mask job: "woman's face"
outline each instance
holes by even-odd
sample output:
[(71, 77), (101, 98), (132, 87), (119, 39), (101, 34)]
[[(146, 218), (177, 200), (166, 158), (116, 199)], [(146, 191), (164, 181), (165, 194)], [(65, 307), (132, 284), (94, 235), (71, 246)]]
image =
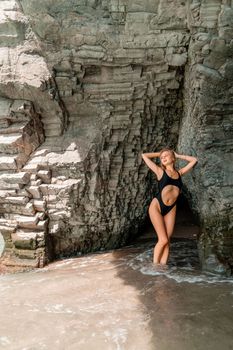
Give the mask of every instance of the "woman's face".
[(173, 152), (167, 151), (163, 151), (160, 157), (160, 158), (162, 165), (167, 166), (169, 164), (173, 164), (174, 162), (174, 157), (172, 153)]

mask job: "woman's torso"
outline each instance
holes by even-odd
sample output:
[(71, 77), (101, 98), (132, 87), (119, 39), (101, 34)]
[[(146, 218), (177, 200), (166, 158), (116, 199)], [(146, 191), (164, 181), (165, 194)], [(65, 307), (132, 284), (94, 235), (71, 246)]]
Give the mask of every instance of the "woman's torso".
[(177, 170), (176, 172), (178, 176), (177, 178), (174, 178), (168, 175), (166, 171), (164, 170), (161, 178), (158, 182), (159, 191), (161, 195), (162, 200), (165, 205), (172, 205), (177, 199), (180, 193), (183, 184), (181, 178), (181, 177)]

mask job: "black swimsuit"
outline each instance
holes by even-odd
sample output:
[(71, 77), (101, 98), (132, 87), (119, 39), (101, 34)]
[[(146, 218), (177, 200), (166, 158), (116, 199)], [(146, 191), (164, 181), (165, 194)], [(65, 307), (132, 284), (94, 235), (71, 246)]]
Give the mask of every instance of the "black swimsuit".
[(177, 198), (173, 204), (169, 206), (165, 205), (162, 199), (161, 193), (164, 187), (168, 186), (166, 185), (170, 185), (177, 186), (180, 190), (182, 186), (182, 182), (180, 174), (178, 179), (174, 179), (169, 176), (168, 175), (164, 169), (164, 172), (162, 178), (159, 180), (158, 181), (159, 192), (156, 196), (159, 202), (162, 216), (164, 216), (176, 205), (180, 192)]

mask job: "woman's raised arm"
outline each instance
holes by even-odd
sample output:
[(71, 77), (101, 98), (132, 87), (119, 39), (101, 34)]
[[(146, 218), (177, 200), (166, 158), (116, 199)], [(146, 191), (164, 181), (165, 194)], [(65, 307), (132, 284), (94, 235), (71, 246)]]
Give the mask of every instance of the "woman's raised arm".
[(151, 170), (156, 174), (157, 178), (157, 179), (161, 177), (163, 172), (162, 168), (153, 162), (150, 158), (152, 158), (159, 157), (160, 153), (161, 152), (155, 152), (153, 153), (142, 153), (142, 157), (144, 161)]
[(190, 171), (198, 161), (198, 159), (196, 157), (192, 156), (184, 155), (180, 155), (175, 152), (175, 156), (177, 159), (181, 159), (190, 162), (187, 165), (180, 169), (179, 170), (180, 175), (183, 175)]

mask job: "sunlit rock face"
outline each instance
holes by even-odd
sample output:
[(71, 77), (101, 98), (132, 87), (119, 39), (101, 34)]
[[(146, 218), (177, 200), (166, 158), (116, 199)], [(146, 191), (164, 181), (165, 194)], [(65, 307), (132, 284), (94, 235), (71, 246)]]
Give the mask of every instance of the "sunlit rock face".
[[(2, 210), (1, 217), (2, 233), (5, 240), (5, 264), (12, 260), (41, 266), (55, 256), (67, 255), (120, 246), (126, 242), (129, 236), (137, 235), (147, 215), (148, 206), (156, 190), (156, 180), (141, 159), (141, 153), (156, 150), (168, 145), (181, 152), (196, 155), (200, 161), (192, 172), (184, 178), (190, 205), (200, 220), (202, 231), (199, 242), (200, 254), (204, 269), (217, 269), (223, 259), (222, 270), (227, 270), (226, 263), (232, 264), (232, 249), (233, 241), (230, 230), (231, 158), (232, 75), (232, 1), (168, 1), (92, 1), (33, 0), (9, 1), (5, 0), (1, 2), (0, 43), (1, 58), (0, 77), (1, 135), (8, 135), (8, 140), (3, 136), (2, 156), (5, 164), (1, 169), (2, 174), (24, 173), (29, 175), (20, 188), (12, 188), (6, 184), (1, 199), (10, 212)], [(24, 127), (23, 139), (30, 140), (28, 135), (36, 134), (37, 145), (24, 154), (23, 149), (14, 146), (21, 134), (12, 115), (21, 115), (20, 122), (36, 124), (36, 128)], [(25, 213), (23, 209), (26, 203), (32, 210)]]

